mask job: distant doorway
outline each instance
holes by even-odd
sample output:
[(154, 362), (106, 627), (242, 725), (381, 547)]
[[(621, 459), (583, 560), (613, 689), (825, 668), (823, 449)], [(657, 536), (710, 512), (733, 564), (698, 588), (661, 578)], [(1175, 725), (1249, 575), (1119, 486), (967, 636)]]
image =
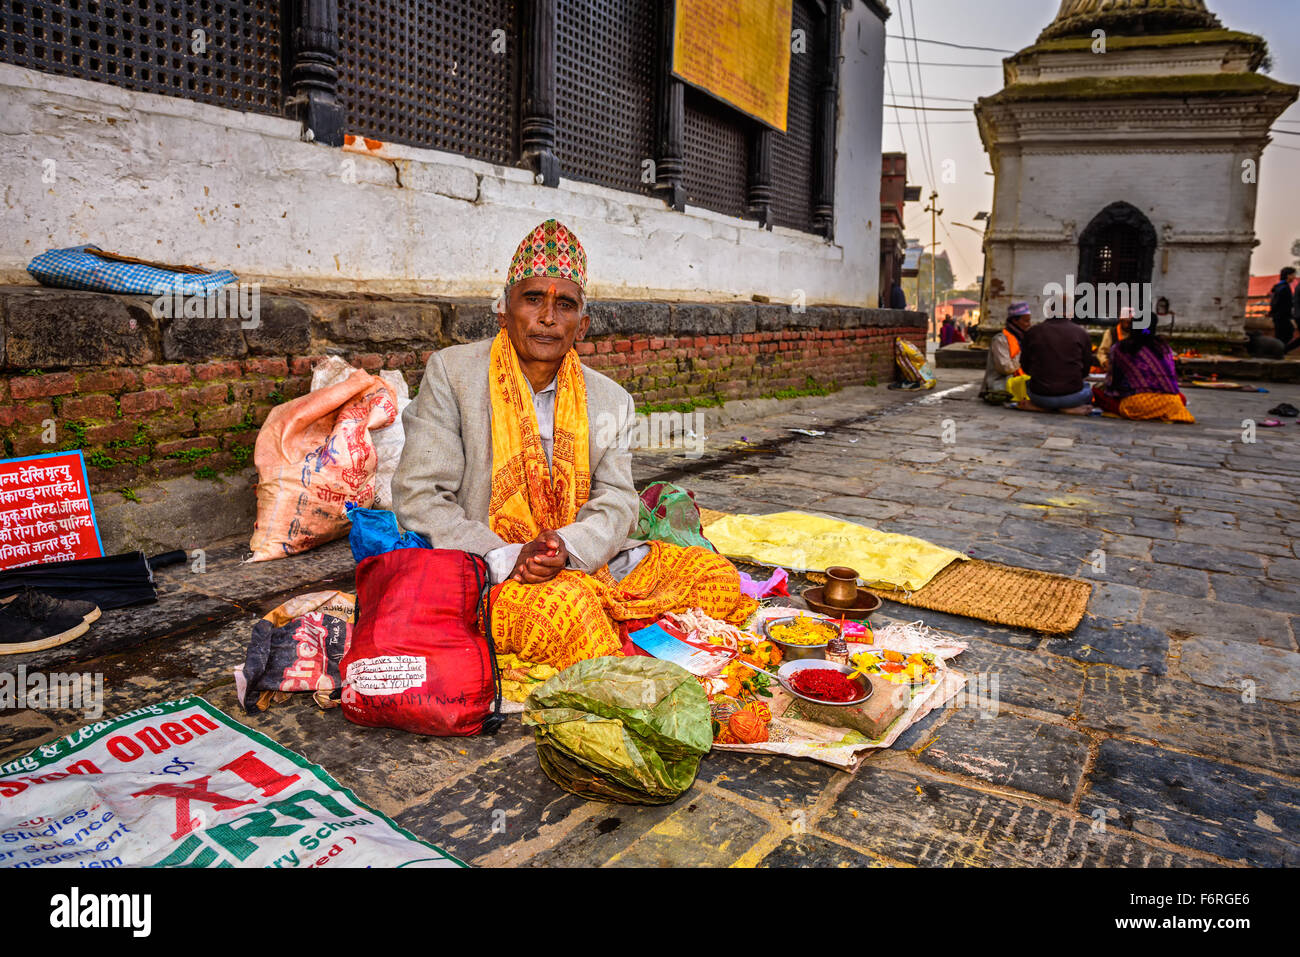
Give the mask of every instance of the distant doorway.
[[(1143, 284), (1151, 282), (1157, 238), (1156, 231), (1147, 217), (1133, 205), (1122, 201), (1111, 204), (1095, 216), (1080, 236), (1079, 251), (1078, 282), (1095, 284)], [(1098, 317), (1116, 320), (1117, 316)]]

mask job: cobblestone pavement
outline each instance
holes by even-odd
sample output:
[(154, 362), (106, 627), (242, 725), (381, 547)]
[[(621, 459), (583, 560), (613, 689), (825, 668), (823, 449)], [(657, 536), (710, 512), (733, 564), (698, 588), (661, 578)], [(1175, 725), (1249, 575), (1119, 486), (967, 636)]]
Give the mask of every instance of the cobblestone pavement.
[[(1094, 579), (1089, 614), (1074, 635), (1061, 639), (888, 604), (880, 617), (923, 621), (970, 641), (954, 665), (998, 687), (997, 711), (940, 709), (851, 775), (808, 761), (711, 753), (689, 794), (668, 807), (638, 808), (583, 802), (559, 790), (539, 771), (532, 742), (515, 718), (493, 738), (434, 739), (352, 726), (337, 711), (320, 713), (305, 700), (244, 721), (319, 763), (365, 800), (466, 861), (486, 865), (1293, 865), (1300, 864), (1300, 587), (1299, 428), (1291, 419), (1244, 442), (1243, 425), (1282, 400), (1300, 405), (1300, 386), (1275, 386), (1268, 395), (1193, 391), (1194, 427), (1023, 413), (986, 407), (976, 399), (976, 373), (947, 369), (929, 396), (860, 388), (712, 434), (704, 459), (661, 451), (637, 455), (637, 484), (669, 477), (693, 488), (702, 506), (731, 511), (811, 510), (919, 536), (978, 557)], [(266, 566), (238, 566), (239, 542), (210, 548), (206, 575), (182, 567), (162, 574), (160, 605), (106, 614), (89, 636), (59, 650), (5, 660), (3, 666), (104, 672), (107, 713), (194, 691), (238, 717), (230, 668), (241, 660), (251, 621), (285, 596), (321, 586), (351, 587), (351, 560), (343, 543)], [(0, 762), (85, 721), (79, 713), (24, 711), (0, 722)]]

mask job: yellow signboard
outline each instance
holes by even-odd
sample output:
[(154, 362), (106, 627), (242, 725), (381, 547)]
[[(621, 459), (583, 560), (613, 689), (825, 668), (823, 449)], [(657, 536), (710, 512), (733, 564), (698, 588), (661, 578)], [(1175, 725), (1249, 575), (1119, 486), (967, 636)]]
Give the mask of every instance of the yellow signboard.
[(724, 101), (782, 133), (786, 130), (790, 71), (792, 0), (676, 0), (673, 57), (673, 74), (680, 79)]

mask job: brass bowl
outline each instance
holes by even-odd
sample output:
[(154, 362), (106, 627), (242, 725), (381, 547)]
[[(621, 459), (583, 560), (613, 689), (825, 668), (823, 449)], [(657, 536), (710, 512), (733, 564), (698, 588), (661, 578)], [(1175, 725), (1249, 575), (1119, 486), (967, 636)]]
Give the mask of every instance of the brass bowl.
[[(760, 624), (759, 630), (763, 637), (781, 648), (783, 661), (798, 660), (824, 660), (827, 643), (808, 645), (795, 644), (782, 641), (771, 634), (770, 628), (775, 625), (791, 622), (800, 617), (814, 617), (810, 615), (797, 615), (769, 618)], [(817, 619), (832, 627), (838, 638), (843, 636), (838, 622), (822, 619)]]
[(857, 583), (858, 575), (856, 570), (842, 566), (833, 566), (825, 570), (827, 581), (823, 589), (823, 600), (826, 604), (839, 608), (847, 608), (854, 605), (858, 590)]

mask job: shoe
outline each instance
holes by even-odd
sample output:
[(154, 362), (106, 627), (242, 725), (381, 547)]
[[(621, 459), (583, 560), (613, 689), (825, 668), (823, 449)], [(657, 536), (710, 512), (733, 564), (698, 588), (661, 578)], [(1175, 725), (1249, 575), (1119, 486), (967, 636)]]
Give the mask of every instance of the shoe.
[(88, 602), (61, 600), (28, 587), (0, 606), (0, 655), (27, 653), (53, 648), (71, 641), (88, 631), (91, 623), (100, 616), (100, 608)]
[[(26, 586), (41, 598), (62, 603), (65, 611), (78, 613), (86, 623), (90, 624), (97, 620), (101, 617), (101, 610), (94, 602), (71, 599), (61, 599), (42, 591)], [(14, 600), (15, 596), (11, 595), (0, 600), (0, 609), (8, 603)]]
[(1269, 415), (1274, 415), (1286, 417), (1295, 417), (1300, 416), (1300, 410), (1288, 403), (1282, 403), (1267, 411)]

